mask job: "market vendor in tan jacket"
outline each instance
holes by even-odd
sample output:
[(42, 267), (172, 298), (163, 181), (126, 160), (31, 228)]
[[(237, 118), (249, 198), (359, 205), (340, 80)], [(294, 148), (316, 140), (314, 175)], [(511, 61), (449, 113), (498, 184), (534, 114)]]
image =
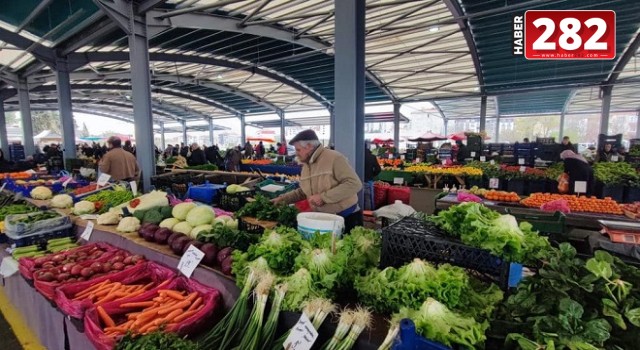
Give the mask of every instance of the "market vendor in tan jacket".
[(353, 227), (362, 225), (362, 212), (358, 204), (358, 198), (357, 193), (362, 189), (362, 182), (343, 155), (338, 152), (323, 147), (316, 134), (313, 130), (305, 130), (296, 135), (289, 143), (295, 148), (297, 158), (303, 165), (298, 189), (275, 198), (273, 202), (277, 203), (282, 202), (289, 204), (306, 199), (314, 211), (339, 215), (345, 218), (345, 233), (349, 232)]
[(139, 166), (135, 157), (132, 153), (125, 151), (122, 147), (121, 139), (112, 135), (107, 142), (110, 148), (110, 149), (101, 160), (99, 166), (99, 170), (103, 173), (109, 174), (114, 181), (139, 181), (140, 171)]

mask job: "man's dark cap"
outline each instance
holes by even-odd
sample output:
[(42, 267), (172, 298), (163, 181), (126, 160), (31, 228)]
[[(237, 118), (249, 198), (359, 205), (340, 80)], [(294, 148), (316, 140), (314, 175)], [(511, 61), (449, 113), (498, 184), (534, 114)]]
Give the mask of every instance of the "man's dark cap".
[(293, 145), (295, 142), (302, 141), (311, 141), (316, 140), (314, 141), (319, 141), (318, 137), (314, 131), (310, 129), (299, 132), (294, 138), (289, 141), (289, 145)]

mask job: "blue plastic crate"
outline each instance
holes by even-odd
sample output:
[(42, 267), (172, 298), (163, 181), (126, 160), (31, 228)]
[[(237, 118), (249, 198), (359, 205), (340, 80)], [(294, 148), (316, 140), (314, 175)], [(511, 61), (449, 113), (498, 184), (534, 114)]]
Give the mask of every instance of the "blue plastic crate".
[(226, 189), (227, 185), (211, 184), (207, 182), (205, 184), (199, 185), (194, 185), (190, 184), (186, 194), (187, 198), (190, 198), (197, 201), (208, 204), (214, 204), (218, 198), (218, 192)]
[(440, 343), (426, 339), (416, 333), (415, 324), (411, 319), (402, 319), (400, 323), (400, 328), (399, 333), (391, 348), (393, 350), (451, 350), (451, 348)]

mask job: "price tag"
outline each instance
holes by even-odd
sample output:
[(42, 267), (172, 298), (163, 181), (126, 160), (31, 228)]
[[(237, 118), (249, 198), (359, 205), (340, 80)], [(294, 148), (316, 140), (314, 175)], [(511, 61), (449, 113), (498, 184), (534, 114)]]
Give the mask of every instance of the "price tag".
[(393, 159), (394, 154), (393, 156), (393, 154), (389, 154), (388, 157), (388, 159)]
[(68, 185), (72, 180), (72, 178), (70, 177), (65, 181), (63, 182), (62, 186), (66, 189)]
[(526, 172), (526, 166), (520, 166), (520, 167), (519, 171), (523, 173)]
[(405, 159), (405, 155), (400, 155), (400, 159), (404, 161)]
[(88, 242), (89, 241), (94, 227), (94, 223), (92, 221), (88, 221), (84, 231), (83, 232), (80, 237), (80, 239), (82, 239)]
[(193, 272), (203, 258), (205, 253), (203, 252), (191, 244), (185, 253), (184, 253), (179, 262), (178, 266), (178, 270), (187, 277), (190, 278)]
[(587, 192), (587, 182), (585, 181), (576, 181), (574, 187), (574, 192), (577, 193), (583, 193), (583, 194)]
[(111, 177), (109, 174), (103, 173), (98, 177), (97, 184), (99, 186), (104, 186), (107, 184)]
[(443, 160), (441, 161), (442, 165), (446, 165), (446, 160)]
[(619, 158), (620, 157), (616, 155), (612, 155), (611, 158), (611, 162), (618, 162)]
[(131, 190), (133, 194), (133, 196), (136, 196), (137, 194), (137, 185), (136, 181), (131, 181), (130, 184)]
[(482, 162), (486, 162), (486, 156), (480, 156), (480, 161)]
[(476, 156), (476, 152), (470, 152), (470, 155), (472, 158)]
[(493, 189), (497, 189), (499, 186), (499, 179), (497, 178), (490, 178), (489, 181), (489, 187)]
[(402, 185), (404, 182), (404, 178), (402, 177), (394, 177), (393, 183), (398, 185)]
[(493, 165), (495, 165), (495, 161), (494, 160), (490, 160), (490, 164)]
[(518, 160), (518, 164), (520, 165), (524, 165), (525, 163), (525, 159), (523, 158), (519, 158)]
[(318, 337), (318, 333), (311, 322), (307, 316), (303, 313), (300, 318), (296, 325), (292, 328), (290, 333), (283, 345), (284, 349), (289, 350), (309, 350), (312, 346)]

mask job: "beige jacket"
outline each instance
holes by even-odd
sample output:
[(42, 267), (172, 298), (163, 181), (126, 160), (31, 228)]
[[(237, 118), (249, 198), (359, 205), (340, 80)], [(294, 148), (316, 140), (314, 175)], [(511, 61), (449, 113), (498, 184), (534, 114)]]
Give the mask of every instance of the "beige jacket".
[(109, 174), (114, 181), (127, 180), (139, 180), (140, 170), (138, 164), (134, 155), (120, 148), (113, 148), (105, 154), (100, 163), (99, 168), (101, 172)]
[(314, 208), (315, 211), (327, 213), (336, 214), (354, 205), (358, 202), (357, 193), (362, 189), (362, 182), (343, 155), (335, 151), (319, 146), (312, 155), (308, 163), (303, 164), (300, 180), (300, 188), (281, 196), (286, 203), (294, 203), (316, 194), (320, 194), (325, 203), (323, 206)]

